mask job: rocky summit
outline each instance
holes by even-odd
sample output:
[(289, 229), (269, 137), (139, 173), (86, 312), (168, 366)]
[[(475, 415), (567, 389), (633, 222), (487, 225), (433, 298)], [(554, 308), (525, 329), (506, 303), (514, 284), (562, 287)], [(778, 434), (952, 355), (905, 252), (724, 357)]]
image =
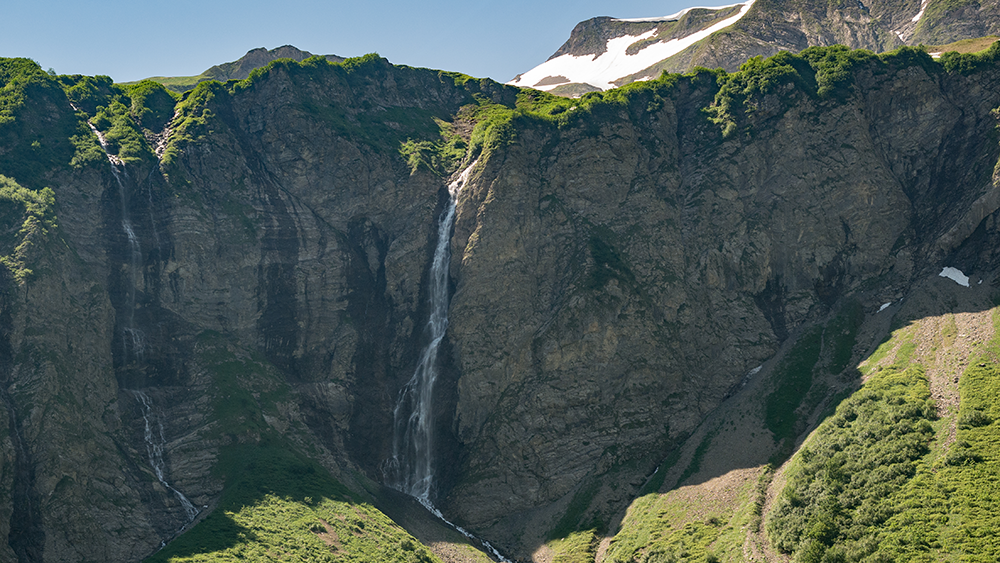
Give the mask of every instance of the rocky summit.
[(243, 80), (204, 81), (182, 96), (153, 81), (118, 86), (105, 77), (52, 76), (27, 59), (0, 59), (0, 404), (0, 560), (5, 561), (632, 561), (895, 561), (997, 558), (1000, 493), (990, 485), (1000, 470), (998, 299), (1000, 295), (1000, 43), (980, 53), (932, 55), (909, 46), (880, 55), (836, 45), (753, 59), (736, 72), (696, 70), (570, 99), (452, 73), (392, 65), (375, 55), (333, 62), (321, 57), (272, 61)]
[(799, 52), (809, 47), (839, 44), (880, 53), (906, 45), (943, 45), (1000, 33), (1000, 5), (996, 2), (956, 3), (952, 0), (933, 0), (900, 2), (877, 0), (824, 3), (789, 0), (751, 0), (744, 3), (716, 8), (689, 8), (668, 16), (641, 18), (622, 18), (600, 17), (582, 22), (575, 27), (566, 43), (544, 63), (514, 78), (509, 84), (539, 89), (570, 97), (658, 77), (663, 72), (686, 72), (696, 67), (719, 68), (734, 72), (748, 59), (757, 56), (769, 57), (781, 51)]

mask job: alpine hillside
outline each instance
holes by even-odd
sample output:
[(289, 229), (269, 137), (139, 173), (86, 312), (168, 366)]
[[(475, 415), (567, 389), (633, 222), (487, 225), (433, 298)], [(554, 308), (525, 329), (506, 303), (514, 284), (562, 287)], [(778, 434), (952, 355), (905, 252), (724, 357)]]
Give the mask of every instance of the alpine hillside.
[[(242, 80), (248, 78), (252, 71), (262, 67), (275, 60), (284, 58), (302, 61), (315, 55), (290, 45), (285, 45), (274, 49), (256, 48), (249, 51), (238, 60), (213, 66), (196, 76), (176, 77), (153, 77), (146, 79), (162, 84), (171, 90), (182, 93), (194, 88), (198, 83), (209, 80), (224, 82), (231, 80)], [(336, 55), (327, 55), (323, 57), (332, 62), (341, 62), (345, 59)]]

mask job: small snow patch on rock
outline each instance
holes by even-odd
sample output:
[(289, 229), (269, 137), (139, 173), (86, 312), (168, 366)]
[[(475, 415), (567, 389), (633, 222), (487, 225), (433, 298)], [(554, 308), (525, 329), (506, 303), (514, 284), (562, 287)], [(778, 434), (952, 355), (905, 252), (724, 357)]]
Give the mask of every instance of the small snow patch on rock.
[(889, 302), (882, 305), (881, 306), (878, 311), (879, 312), (881, 312), (888, 308), (890, 305), (891, 307), (892, 302)]
[(938, 276), (948, 278), (965, 287), (969, 287), (969, 278), (956, 268), (952, 267), (944, 267)]

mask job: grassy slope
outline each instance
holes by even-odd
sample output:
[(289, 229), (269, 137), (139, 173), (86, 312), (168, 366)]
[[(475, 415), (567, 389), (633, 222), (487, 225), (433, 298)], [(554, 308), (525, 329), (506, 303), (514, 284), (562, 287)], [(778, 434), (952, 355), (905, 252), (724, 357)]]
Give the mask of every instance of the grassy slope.
[[(767, 492), (772, 475), (767, 464), (709, 478), (722, 472), (692, 473), (689, 466), (698, 462), (698, 450), (707, 451), (707, 457), (727, 455), (732, 443), (710, 431), (681, 450), (682, 465), (689, 465), (678, 480), (670, 459), (660, 469), (668, 474), (666, 487), (636, 499), (601, 560), (607, 562), (742, 561), (754, 556), (774, 557), (781, 551), (802, 562), (877, 561), (995, 561), (1000, 552), (1000, 493), (994, 485), (1000, 470), (1000, 342), (1000, 309), (964, 315), (976, 316), (970, 323), (993, 322), (993, 337), (983, 342), (972, 340), (965, 356), (951, 354), (967, 335), (957, 333), (953, 315), (921, 319), (896, 331), (859, 368), (867, 377), (863, 386), (843, 400), (795, 453), (774, 485), (775, 500), (768, 502)], [(930, 370), (954, 368), (948, 361), (967, 365), (959, 380), (960, 408), (949, 410), (931, 399)], [(740, 402), (729, 404), (721, 426), (736, 418), (741, 424), (766, 426), (766, 413), (756, 421)], [(769, 379), (780, 381), (789, 375), (782, 372), (808, 345), (792, 348)], [(766, 530), (766, 547), (752, 545), (758, 525)], [(776, 425), (771, 451), (781, 452), (781, 425)], [(841, 322), (835, 318), (826, 328), (836, 328)]]
[[(929, 342), (914, 340), (914, 328), (900, 329), (871, 359), (884, 365), (873, 372), (865, 387), (838, 407), (836, 415), (821, 426), (791, 464), (792, 475), (768, 524), (769, 534), (782, 550), (796, 555), (798, 561), (859, 561), (867, 557), (874, 561), (995, 561), (1000, 552), (1000, 540), (994, 532), (1000, 528), (1000, 493), (995, 486), (996, 475), (1000, 474), (1000, 412), (1000, 338), (995, 334), (987, 343), (975, 343), (967, 367), (959, 380), (960, 402), (955, 440), (952, 444), (942, 430), (955, 415), (938, 417), (930, 400), (924, 364), (914, 357), (914, 349)], [(950, 336), (947, 322), (936, 344), (944, 348)], [(995, 331), (1000, 324), (1000, 310), (990, 312)], [(890, 354), (895, 357), (889, 362), (880, 360)]]
[(192, 561), (275, 561), (332, 562), (339, 561), (436, 562), (441, 560), (372, 505), (347, 489), (316, 464), (298, 455), (277, 437), (269, 436), (259, 443), (231, 446), (225, 449), (220, 460), (220, 471), (225, 475), (226, 485), (221, 502), (209, 516), (157, 554), (146, 560), (150, 563)]
[(932, 53), (956, 52), (964, 54), (981, 52), (987, 49), (1000, 39), (998, 36), (988, 36), (979, 38), (967, 39), (958, 41), (944, 45), (940, 45), (926, 46), (927, 52)]

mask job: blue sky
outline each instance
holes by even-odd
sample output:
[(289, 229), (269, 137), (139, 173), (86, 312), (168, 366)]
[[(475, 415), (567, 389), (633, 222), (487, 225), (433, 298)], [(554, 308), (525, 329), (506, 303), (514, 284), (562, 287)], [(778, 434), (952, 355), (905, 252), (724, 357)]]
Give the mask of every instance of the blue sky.
[[(595, 16), (638, 17), (669, 15), (697, 1), (595, 0), (560, 2), (541, 0), (404, 2), (398, 0), (338, 1), (302, 0), (267, 1), (259, 0), (102, 0), (0, 0), (0, 10), (5, 24), (0, 39), (0, 57), (27, 57), (62, 74), (108, 75), (120, 83), (155, 75), (170, 76), (195, 75), (215, 64), (235, 60), (254, 47), (276, 48), (287, 43), (316, 54), (357, 56), (376, 51), (394, 63), (456, 71), (504, 82), (546, 60), (568, 37), (575, 23)], [(727, 4), (724, 0), (706, 5)]]

